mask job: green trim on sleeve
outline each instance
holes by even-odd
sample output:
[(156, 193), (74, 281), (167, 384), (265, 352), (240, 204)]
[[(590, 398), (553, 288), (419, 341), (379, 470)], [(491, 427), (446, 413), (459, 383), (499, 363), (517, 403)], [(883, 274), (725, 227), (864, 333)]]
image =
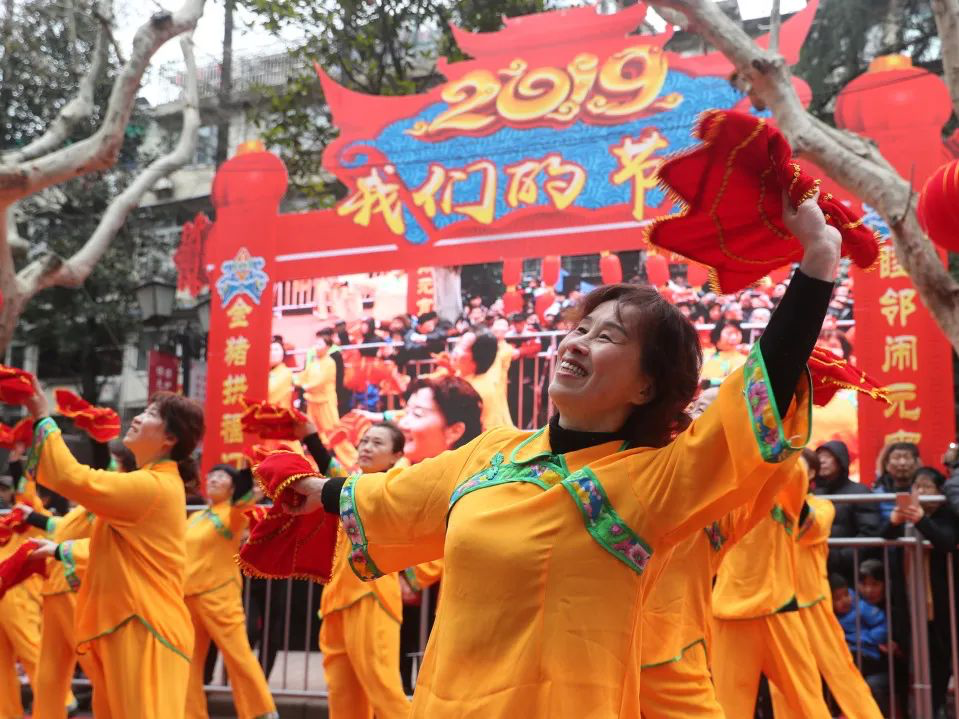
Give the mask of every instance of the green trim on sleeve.
[(59, 545), (61, 559), (64, 569), (64, 575), (68, 585), (73, 593), (78, 591), (81, 583), (76, 571), (76, 563), (72, 551), (74, 540), (67, 540)]
[(805, 374), (806, 381), (805, 386), (797, 390), (795, 402), (805, 402), (807, 415), (805, 437), (786, 437), (781, 414), (777, 405), (758, 341), (752, 347), (743, 368), (744, 384), (743, 394), (750, 416), (752, 429), (761, 455), (764, 461), (771, 463), (781, 463), (794, 453), (802, 450), (808, 442), (812, 427), (812, 402), (811, 379), (807, 370)]
[(33, 441), (24, 466), (24, 474), (30, 478), (35, 478), (36, 472), (38, 466), (43, 445), (49, 437), (55, 433), (60, 431), (58, 426), (54, 420), (50, 417), (45, 417), (39, 421), (34, 429), (33, 436)]
[(362, 475), (358, 472), (349, 477), (342, 488), (340, 495), (340, 512), (341, 524), (351, 543), (351, 550), (348, 559), (350, 565), (355, 574), (363, 581), (370, 581), (379, 577), (383, 576), (368, 552), (368, 543), (363, 524), (355, 505), (355, 484)]

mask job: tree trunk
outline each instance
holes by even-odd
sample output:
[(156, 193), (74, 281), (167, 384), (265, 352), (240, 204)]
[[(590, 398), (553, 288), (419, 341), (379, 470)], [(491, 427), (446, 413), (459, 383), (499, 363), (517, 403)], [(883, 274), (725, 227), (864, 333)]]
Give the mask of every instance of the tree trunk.
[(454, 323), (463, 313), (461, 269), (457, 267), (434, 267), (434, 282), (436, 297), (436, 311), (441, 318)]
[(218, 96), (218, 108), (219, 122), (217, 128), (217, 142), (215, 158), (215, 163), (218, 168), (226, 160), (229, 152), (229, 139), (233, 57), (232, 46), (233, 42), (234, 8), (235, 0), (225, 0), (224, 27), (220, 84)]

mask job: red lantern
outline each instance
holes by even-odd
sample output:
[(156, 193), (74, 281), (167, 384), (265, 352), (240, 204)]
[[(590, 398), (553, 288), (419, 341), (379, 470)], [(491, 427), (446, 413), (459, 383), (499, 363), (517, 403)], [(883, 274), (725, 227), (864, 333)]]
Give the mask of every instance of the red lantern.
[(670, 276), (668, 262), (664, 256), (658, 255), (648, 254), (645, 263), (647, 278), (649, 283), (654, 286), (663, 286), (667, 284)]
[(834, 113), (836, 122), (839, 127), (868, 135), (877, 131), (934, 126), (938, 131), (951, 115), (952, 109), (948, 88), (939, 76), (923, 69), (914, 67), (910, 58), (903, 55), (888, 55), (874, 58), (866, 72), (853, 80), (839, 93)]
[(600, 273), (603, 284), (614, 284), (622, 282), (623, 276), (621, 262), (618, 256), (607, 251), (602, 251), (600, 261)]
[(687, 266), (687, 281), (691, 287), (701, 287), (707, 283), (709, 279), (708, 269), (704, 266), (698, 263), (690, 262)]
[(534, 304), (536, 313), (541, 321), (545, 321), (545, 314), (549, 307), (553, 305), (555, 301), (555, 295), (550, 289), (537, 296)]
[(508, 316), (517, 313), (522, 312), (524, 306), (523, 295), (513, 286), (508, 286), (502, 297), (503, 303), (503, 312)]
[(918, 219), (923, 229), (936, 244), (947, 250), (955, 252), (959, 251), (959, 160), (955, 160), (940, 167), (928, 179), (920, 195), (917, 210)]
[(556, 255), (551, 255), (544, 257), (542, 264), (541, 278), (544, 284), (552, 287), (558, 283), (560, 276), (560, 257)]
[(522, 262), (520, 258), (506, 258), (503, 263), (502, 278), (503, 284), (507, 286), (512, 286), (519, 285), (521, 281), (522, 269)]

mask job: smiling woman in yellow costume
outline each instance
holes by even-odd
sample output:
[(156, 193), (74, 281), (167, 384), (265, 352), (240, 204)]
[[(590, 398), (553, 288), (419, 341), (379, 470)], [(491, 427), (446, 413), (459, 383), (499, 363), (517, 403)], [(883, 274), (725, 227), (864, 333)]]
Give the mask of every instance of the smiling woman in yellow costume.
[(265, 676), (250, 647), (242, 598), (242, 580), (234, 559), (249, 521), (244, 512), (253, 502), (252, 477), (248, 469), (239, 472), (226, 465), (217, 465), (207, 474), (205, 489), (209, 502), (208, 508), (190, 515), (186, 533), (186, 567), (184, 592), (195, 632), (186, 705), (186, 719), (208, 719), (207, 704), (203, 686), (204, 667), (211, 640), (215, 643), (222, 655), (231, 687), (237, 719), (274, 719), (278, 716)]
[(599, 288), (584, 299), (580, 323), (562, 342), (549, 394), (558, 410), (548, 426), (531, 435), (508, 427), (488, 431), (467, 445), (410, 468), (340, 479), (303, 477), (292, 486), (307, 499), (291, 512), (338, 511), (353, 546), (350, 563), (361, 577), (370, 578), (444, 556), (444, 590), (414, 697), (412, 717), (434, 719), (478, 717), (635, 717), (640, 714), (641, 616), (660, 559), (673, 546), (753, 497), (775, 471), (792, 458), (808, 436), (809, 393), (804, 368), (828, 305), (839, 257), (839, 232), (827, 227), (819, 207), (811, 200), (783, 218), (806, 249), (802, 264), (768, 329), (745, 365), (722, 385), (717, 402), (690, 426), (683, 411), (695, 394), (702, 355), (693, 325), (651, 288), (620, 284)]
[(76, 619), (77, 651), (89, 654), (90, 678), (94, 688), (93, 709), (96, 719), (173, 719), (183, 717), (193, 643), (193, 628), (183, 596), (186, 528), (184, 483), (197, 477), (191, 455), (203, 433), (203, 411), (195, 402), (171, 393), (157, 393), (144, 412), (135, 418), (123, 441), (135, 456), (139, 469), (128, 473), (95, 470), (77, 462), (68, 449), (55, 422), (48, 415), (48, 403), (39, 387), (27, 407), (37, 420), (27, 472), (35, 472), (38, 482), (83, 505), (95, 515), (90, 543), (90, 562), (77, 596)]

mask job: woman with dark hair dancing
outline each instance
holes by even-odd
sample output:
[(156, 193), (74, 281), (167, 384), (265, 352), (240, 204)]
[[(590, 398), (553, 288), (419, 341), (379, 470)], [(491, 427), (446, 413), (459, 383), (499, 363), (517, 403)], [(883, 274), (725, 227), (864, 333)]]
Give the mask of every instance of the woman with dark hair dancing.
[(753, 497), (774, 472), (795, 459), (808, 434), (809, 380), (802, 375), (830, 299), (840, 252), (839, 232), (827, 226), (814, 198), (783, 218), (806, 251), (801, 266), (770, 325), (743, 367), (722, 384), (716, 402), (692, 425), (683, 411), (697, 390), (701, 355), (697, 333), (685, 317), (651, 288), (623, 285), (600, 287), (585, 298), (580, 321), (562, 343), (549, 392), (559, 413), (533, 435), (505, 427), (486, 432), (468, 445), (406, 469), (342, 479), (306, 477), (293, 486), (306, 499), (290, 512), (337, 511), (352, 542), (351, 564), (360, 576), (369, 578), (444, 556), (444, 590), (414, 698), (412, 717), (639, 717), (641, 622), (646, 595), (670, 547)]
[[(98, 719), (138, 717), (148, 719), (183, 717), (193, 643), (193, 626), (183, 597), (186, 525), (184, 484), (196, 480), (197, 472), (192, 456), (204, 429), (202, 409), (196, 402), (171, 393), (156, 393), (143, 413), (135, 417), (123, 441), (135, 457), (138, 469), (128, 473), (95, 470), (76, 461), (52, 418), (43, 391), (38, 387), (27, 408), (36, 419), (33, 446), (25, 469), (39, 481), (95, 513), (90, 542), (90, 561), (77, 596), (76, 613), (77, 652), (89, 654), (90, 678), (94, 689), (93, 710)], [(61, 558), (62, 545), (48, 545), (37, 552)]]

